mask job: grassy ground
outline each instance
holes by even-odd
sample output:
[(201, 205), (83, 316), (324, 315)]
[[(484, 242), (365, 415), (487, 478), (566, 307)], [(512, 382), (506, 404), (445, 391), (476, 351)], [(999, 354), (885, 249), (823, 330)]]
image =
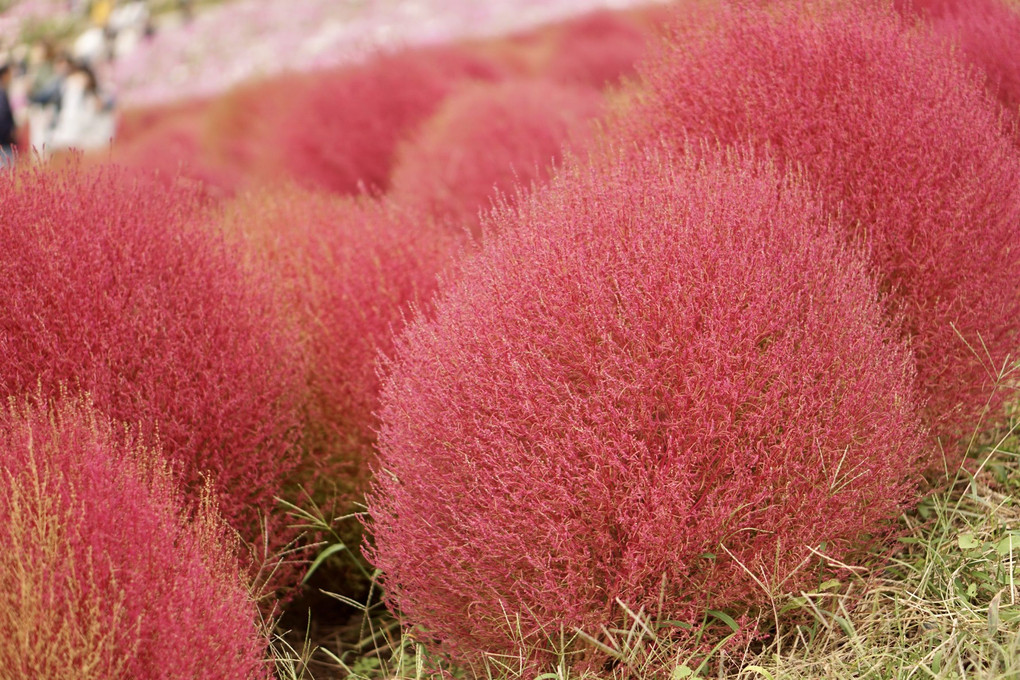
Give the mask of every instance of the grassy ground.
[(787, 605), (807, 615), (805, 624), (785, 627), (770, 648), (752, 658), (733, 676), (743, 678), (805, 679), (810, 678), (1020, 678), (1020, 611), (1017, 587), (1020, 577), (1020, 458), (1015, 433), (1011, 430), (973, 447), (979, 467), (973, 475), (964, 474), (951, 491), (928, 496), (915, 512), (902, 518), (905, 533), (900, 539), (901, 550), (870, 571), (862, 571), (854, 579), (829, 592), (806, 594)]
[[(871, 556), (871, 566), (851, 567), (842, 581), (828, 581), (817, 591), (773, 603), (773, 610), (765, 614), (775, 632), (766, 643), (695, 658), (652, 641), (654, 626), (636, 616), (631, 629), (618, 631), (609, 645), (617, 658), (616, 670), (597, 675), (578, 675), (564, 664), (539, 677), (554, 680), (604, 680), (628, 677), (662, 677), (661, 667), (672, 668), (670, 680), (716, 678), (804, 680), (821, 678), (958, 679), (1020, 679), (1020, 455), (1019, 420), (1011, 428), (977, 439), (971, 447), (970, 472), (962, 472), (950, 490), (927, 496), (917, 509), (901, 518), (902, 534), (889, 554)], [(307, 630), (293, 630), (281, 641), (280, 676), (284, 678), (354, 678), (367, 680), (437, 677), (441, 664), (385, 613), (374, 592), (366, 605), (335, 595), (333, 605), (355, 614), (347, 624), (323, 627), (309, 620)], [(512, 660), (495, 659), (477, 675), (508, 680), (524, 677)], [(475, 674), (454, 670), (451, 676), (468, 678)]]

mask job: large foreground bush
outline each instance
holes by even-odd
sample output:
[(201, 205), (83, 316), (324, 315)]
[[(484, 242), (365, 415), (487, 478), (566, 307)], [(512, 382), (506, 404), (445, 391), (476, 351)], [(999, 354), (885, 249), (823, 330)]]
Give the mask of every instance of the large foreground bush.
[(189, 192), (135, 179), (130, 173), (109, 168), (87, 172), (73, 169), (58, 173), (30, 171), (0, 183), (0, 379), (2, 398), (38, 391), (46, 399), (65, 389), (90, 391), (97, 407), (110, 417), (138, 428), (144, 438), (157, 441), (192, 495), (212, 481), (224, 515), (249, 541), (259, 537), (259, 516), (269, 511), (301, 462), (294, 450), (298, 421), (294, 403), (302, 369), (291, 338), (278, 323), (266, 284), (243, 272), (238, 251), (190, 222), (203, 211)]
[(163, 679), (253, 680), (270, 678), (265, 661), (267, 642), (256, 627), (258, 614), (238, 571), (234, 544), (207, 496), (189, 519), (175, 481), (156, 453), (83, 404), (64, 402), (54, 410), (6, 407), (0, 414), (0, 640), (0, 677), (58, 680)]
[[(913, 495), (921, 439), (912, 400), (910, 358), (884, 324), (873, 286), (854, 254), (837, 246), (825, 219), (801, 187), (742, 161), (705, 163), (650, 154), (597, 167), (573, 167), (520, 206), (492, 218), (500, 236), (462, 267), (461, 278), (438, 295), (434, 320), (418, 320), (401, 337), (382, 392), (379, 473), (369, 504), (376, 547), (369, 556), (380, 569), (391, 605), (459, 660), (474, 661), (485, 651), (536, 659), (576, 626), (599, 638), (601, 626), (630, 625), (616, 601), (666, 620), (698, 625), (709, 608), (751, 614), (775, 595), (818, 584), (818, 551), (842, 560), (875, 538)], [(665, 627), (658, 633), (684, 636), (682, 627)]]
[(580, 139), (588, 132), (584, 124), (600, 110), (601, 98), (596, 90), (562, 87), (550, 81), (535, 79), (469, 86), (447, 99), (436, 113), (400, 150), (392, 181), (392, 194), (396, 200), (428, 214), (447, 219), (454, 225), (477, 230), (480, 212), (487, 210), (500, 194), (513, 201), (517, 185), (523, 188), (545, 179), (571, 138)]
[[(1014, 358), (1020, 339), (1020, 158), (1000, 131), (999, 109), (944, 41), (886, 11), (855, 6), (806, 8), (795, 3), (763, 9), (725, 4), (681, 12), (670, 39), (644, 68), (643, 102), (631, 110), (626, 124), (637, 137), (671, 139), (678, 146), (698, 136), (729, 143), (746, 141), (772, 151), (782, 166), (802, 166), (809, 182), (818, 185), (847, 239), (866, 248), (890, 317), (897, 319), (916, 356), (918, 386), (930, 419), (943, 439), (951, 472), (960, 455), (953, 441), (971, 432), (989, 401), (993, 418), (1000, 413), (1006, 391), (994, 389), (997, 374)], [(931, 465), (943, 468), (941, 455)]]

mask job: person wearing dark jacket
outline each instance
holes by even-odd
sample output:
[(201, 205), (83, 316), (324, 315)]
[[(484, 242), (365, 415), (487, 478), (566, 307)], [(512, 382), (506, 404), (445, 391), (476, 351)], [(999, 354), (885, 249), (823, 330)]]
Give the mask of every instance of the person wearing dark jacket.
[(0, 169), (12, 166), (14, 162), (14, 149), (16, 141), (16, 125), (7, 91), (12, 79), (12, 70), (10, 64), (0, 65)]

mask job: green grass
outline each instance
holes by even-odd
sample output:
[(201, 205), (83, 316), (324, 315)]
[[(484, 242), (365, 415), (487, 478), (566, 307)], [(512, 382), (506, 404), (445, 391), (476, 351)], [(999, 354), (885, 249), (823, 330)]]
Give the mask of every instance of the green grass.
[[(763, 627), (773, 632), (768, 640), (739, 647), (723, 646), (697, 656), (659, 641), (656, 633), (663, 625), (632, 611), (630, 626), (605, 631), (598, 641), (570, 630), (562, 632), (560, 661), (539, 677), (543, 680), (609, 680), (613, 678), (722, 678), (784, 680), (843, 678), (970, 680), (1020, 679), (1020, 441), (1015, 433), (1020, 421), (1010, 429), (972, 444), (969, 467), (949, 490), (927, 496), (916, 509), (900, 519), (902, 531), (897, 542), (887, 553), (870, 555), (860, 566), (846, 565), (844, 579), (824, 582), (818, 590), (775, 602), (761, 616)], [(519, 659), (491, 657), (482, 668), (452, 669), (385, 613), (375, 590), (366, 605), (337, 596), (342, 606), (360, 610), (357, 642), (342, 643), (339, 636), (308, 643), (308, 635), (290, 634), (303, 654), (291, 649), (280, 657), (289, 659), (293, 672), (280, 675), (291, 680), (302, 678), (411, 679), (438, 677), (440, 668), (454, 677), (511, 680), (527, 677)], [(612, 671), (582, 674), (572, 671), (574, 656), (594, 647), (615, 660)], [(722, 612), (706, 613), (705, 626), (732, 628), (737, 624)]]
[(740, 678), (968, 678), (1020, 678), (1020, 592), (1020, 510), (1017, 503), (1020, 475), (1016, 438), (1011, 433), (981, 449), (976, 475), (965, 474), (950, 492), (928, 496), (915, 512), (901, 519), (906, 533), (900, 538), (901, 552), (885, 558), (883, 565), (860, 573), (844, 586), (829, 593), (805, 594), (789, 604), (806, 617), (802, 623), (785, 627), (769, 648), (747, 660), (747, 666), (731, 675)]

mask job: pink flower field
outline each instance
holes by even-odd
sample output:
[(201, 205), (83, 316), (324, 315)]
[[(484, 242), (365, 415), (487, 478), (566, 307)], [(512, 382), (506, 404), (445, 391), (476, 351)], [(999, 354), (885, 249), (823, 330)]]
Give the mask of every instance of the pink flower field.
[(598, 9), (615, 9), (648, 4), (648, 0), (436, 0), (355, 0), (347, 2), (332, 0), (234, 0), (199, 12), (189, 25), (166, 25), (157, 40), (143, 44), (116, 68), (115, 77), (120, 98), (127, 105), (145, 105), (183, 98), (208, 96), (243, 81), (287, 71), (305, 71), (362, 61), (376, 52), (502, 35), (522, 31)]

